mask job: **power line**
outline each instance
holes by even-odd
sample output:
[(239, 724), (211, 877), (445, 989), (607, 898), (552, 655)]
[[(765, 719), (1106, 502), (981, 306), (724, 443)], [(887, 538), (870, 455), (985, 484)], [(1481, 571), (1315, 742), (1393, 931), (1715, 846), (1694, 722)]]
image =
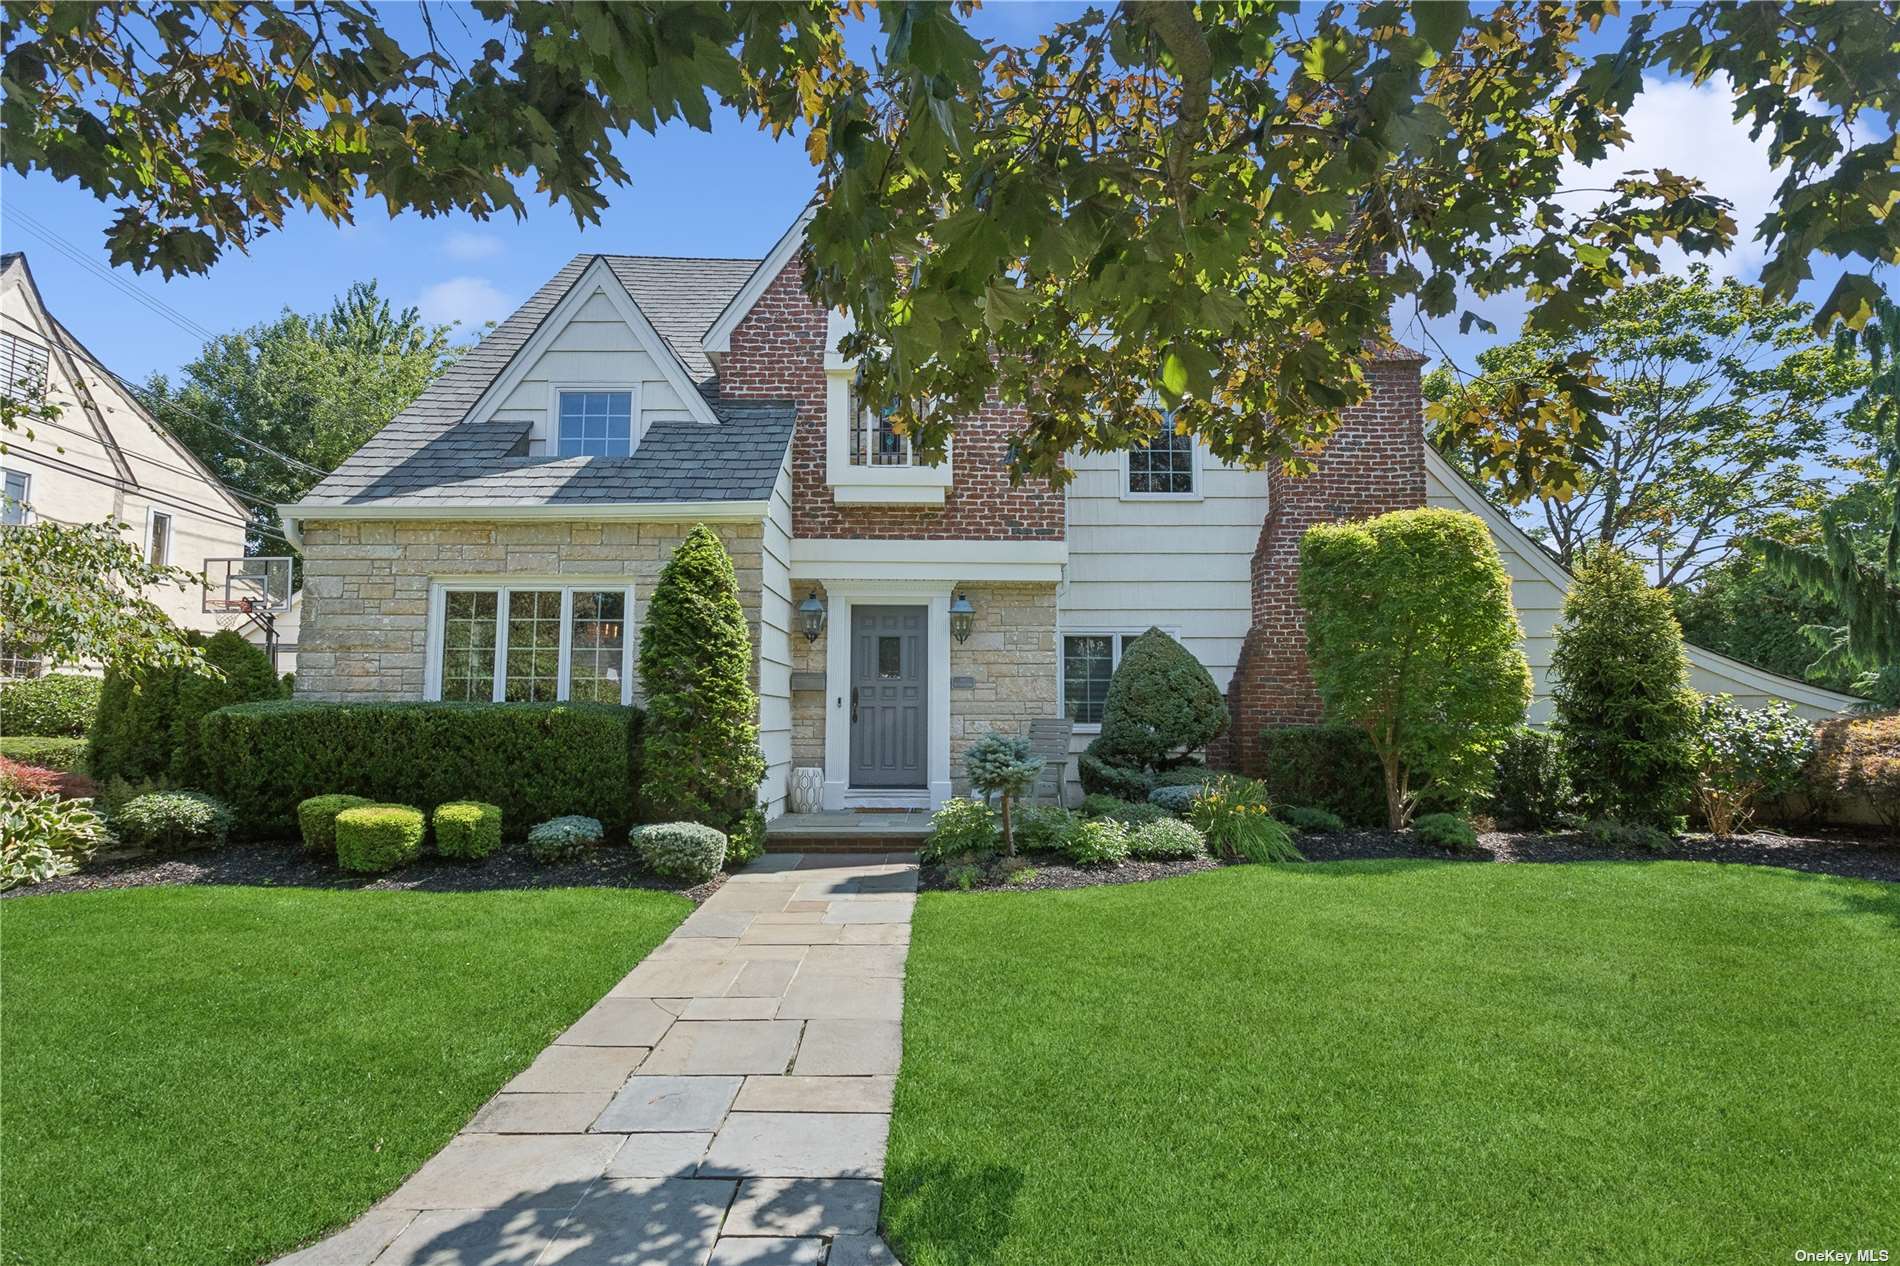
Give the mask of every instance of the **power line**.
[[(259, 497), (239, 489), (202, 471), (166, 463), (154, 457), (121, 448), (120, 450), (128, 460), (142, 463), (163, 471), (212, 482), (231, 495), (269, 509), (274, 509), (276, 503), (267, 498)], [(56, 430), (84, 439), (98, 441), (96, 434), (56, 422), (39, 419), (35, 421), (35, 431), (42, 428)]]
[(12, 212), (30, 232), (56, 251), (162, 318), (209, 342), (216, 337), (213, 333), (161, 300), (149, 295), (111, 270), (98, 264), (88, 251), (72, 243), (25, 211), (16, 207)]

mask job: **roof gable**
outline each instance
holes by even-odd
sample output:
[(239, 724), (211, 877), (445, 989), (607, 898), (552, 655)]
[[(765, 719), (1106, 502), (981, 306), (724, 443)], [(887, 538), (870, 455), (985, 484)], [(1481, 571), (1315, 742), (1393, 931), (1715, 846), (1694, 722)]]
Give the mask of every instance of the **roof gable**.
[(719, 355), (729, 351), (731, 334), (762, 297), (768, 287), (786, 268), (804, 241), (805, 231), (816, 210), (815, 203), (806, 207), (707, 328), (701, 341), (707, 355)]

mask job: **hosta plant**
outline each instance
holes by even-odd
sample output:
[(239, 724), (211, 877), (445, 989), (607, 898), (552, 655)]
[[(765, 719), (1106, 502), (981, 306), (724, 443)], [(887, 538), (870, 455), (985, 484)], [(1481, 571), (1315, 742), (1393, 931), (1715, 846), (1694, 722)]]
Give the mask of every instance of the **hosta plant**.
[(97, 848), (111, 840), (104, 820), (86, 800), (64, 800), (52, 795), (25, 795), (10, 793), (0, 795), (0, 892), (26, 884), (35, 884), (75, 871)]

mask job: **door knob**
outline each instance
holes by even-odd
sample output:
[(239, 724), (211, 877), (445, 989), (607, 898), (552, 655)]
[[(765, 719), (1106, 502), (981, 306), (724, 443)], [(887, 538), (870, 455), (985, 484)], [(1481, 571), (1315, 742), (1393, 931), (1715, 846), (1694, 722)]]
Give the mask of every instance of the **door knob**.
[(850, 719), (854, 724), (858, 719), (859, 695), (858, 688), (854, 686), (851, 690), (851, 712)]

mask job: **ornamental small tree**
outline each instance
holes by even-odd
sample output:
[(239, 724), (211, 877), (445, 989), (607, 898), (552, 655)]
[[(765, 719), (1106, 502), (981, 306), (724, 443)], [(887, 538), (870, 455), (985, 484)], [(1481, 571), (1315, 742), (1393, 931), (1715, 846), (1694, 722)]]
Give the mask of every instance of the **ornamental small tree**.
[(1089, 745), (1080, 764), (1085, 790), (1136, 800), (1144, 799), (1152, 784), (1149, 771), (1168, 768), (1224, 733), (1230, 720), (1225, 698), (1207, 671), (1183, 645), (1162, 630), (1153, 627), (1127, 644), (1111, 679), (1104, 705), (1101, 732)]
[(1396, 830), (1408, 824), (1422, 795), (1454, 803), (1467, 802), (1490, 784), (1496, 754), (1522, 719), (1531, 694), (1531, 680), (1506, 572), (1485, 524), (1467, 513), (1422, 508), (1385, 514), (1364, 522), (1315, 525), (1301, 540), (1299, 592), (1306, 614), (1309, 664), (1330, 721), (1356, 726), (1367, 734), (1383, 769), (1388, 825)]
[(1044, 766), (1044, 759), (1034, 755), (1028, 739), (991, 732), (979, 738), (966, 753), (966, 770), (973, 788), (985, 796), (992, 794), (1000, 796), (1002, 838), (1005, 856), (1014, 856), (1011, 820), (1011, 799), (1030, 791)]
[(731, 560), (717, 536), (702, 523), (689, 532), (662, 570), (651, 597), (641, 635), (639, 669), (645, 700), (642, 775), (645, 814), (650, 821), (695, 821), (729, 833), (753, 804), (766, 767), (759, 746), (757, 697), (749, 679), (752, 649)]
[(1686, 654), (1669, 592), (1651, 586), (1637, 562), (1605, 545), (1587, 553), (1575, 569), (1575, 582), (1566, 598), (1552, 659), (1554, 724), (1577, 799), (1586, 816), (1666, 828), (1684, 811), (1695, 786), (1694, 740), (1699, 720), (1698, 697), (1689, 684)]

